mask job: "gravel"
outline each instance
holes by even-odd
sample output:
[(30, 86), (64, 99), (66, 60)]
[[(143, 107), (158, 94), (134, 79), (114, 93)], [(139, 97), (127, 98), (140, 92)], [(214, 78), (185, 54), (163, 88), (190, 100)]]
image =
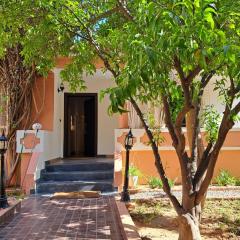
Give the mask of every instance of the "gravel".
[[(227, 189), (225, 190), (209, 190), (207, 193), (207, 198), (210, 199), (240, 199), (240, 189)], [(152, 191), (145, 191), (139, 192), (135, 194), (131, 194), (131, 198), (132, 200), (141, 199), (160, 198), (167, 198), (166, 194), (162, 191), (164, 190), (154, 190), (156, 191), (150, 190)], [(177, 190), (172, 190), (173, 193), (177, 198), (181, 198), (182, 194), (181, 191)]]

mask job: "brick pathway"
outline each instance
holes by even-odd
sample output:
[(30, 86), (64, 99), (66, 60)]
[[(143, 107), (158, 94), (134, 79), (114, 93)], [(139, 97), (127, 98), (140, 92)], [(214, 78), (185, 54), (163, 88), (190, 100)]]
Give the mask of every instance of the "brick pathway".
[(48, 240), (53, 239), (71, 239), (87, 240), (104, 239), (121, 240), (123, 239), (120, 232), (120, 225), (116, 211), (116, 204), (114, 198), (110, 197), (102, 197), (98, 199), (86, 199), (82, 200), (78, 199), (60, 200), (50, 200), (49, 198), (39, 197), (34, 198), (30, 198), (24, 201), (23, 200), (21, 213), (16, 216), (11, 222), (0, 227), (0, 239), (4, 239), (8, 240), (13, 239), (20, 240), (29, 240), (44, 239)]

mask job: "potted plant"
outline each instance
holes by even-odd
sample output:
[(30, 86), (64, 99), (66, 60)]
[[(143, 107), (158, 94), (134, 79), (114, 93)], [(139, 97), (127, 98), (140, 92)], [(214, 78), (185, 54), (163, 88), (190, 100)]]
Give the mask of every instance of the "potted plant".
[(143, 176), (142, 175), (141, 171), (136, 167), (132, 165), (129, 168), (129, 187), (135, 187), (137, 186), (139, 177)]

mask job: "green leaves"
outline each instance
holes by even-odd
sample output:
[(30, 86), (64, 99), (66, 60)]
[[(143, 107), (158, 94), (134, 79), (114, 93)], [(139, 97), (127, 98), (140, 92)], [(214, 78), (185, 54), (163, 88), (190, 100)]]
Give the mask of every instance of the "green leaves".
[[(93, 62), (100, 58), (106, 63), (107, 68), (116, 74), (115, 80), (116, 86), (103, 91), (102, 96), (109, 95), (111, 102), (109, 110), (111, 113), (124, 111), (124, 103), (131, 95), (137, 100), (144, 103), (158, 99), (164, 94), (171, 104), (171, 113), (173, 121), (184, 104), (183, 90), (180, 84), (179, 74), (170, 74), (175, 71), (174, 58), (180, 59), (183, 76), (191, 75), (196, 68), (200, 66), (202, 72), (218, 69), (217, 74), (228, 80), (230, 73), (236, 86), (240, 84), (239, 75), (240, 50), (239, 41), (240, 32), (239, 25), (239, 11), (240, 5), (238, 1), (193, 0), (135, 1), (129, 1), (127, 7), (135, 21), (130, 21), (122, 12), (116, 9), (116, 2), (103, 1), (53, 0), (49, 1), (43, 0), (34, 1), (29, 0), (17, 1), (9, 0), (7, 11), (0, 10), (0, 56), (4, 55), (6, 47), (20, 42), (23, 47), (22, 54), (25, 60), (25, 64), (35, 64), (39, 72), (43, 74), (54, 67), (54, 60), (58, 55), (69, 56), (74, 60), (61, 73), (63, 80), (69, 83), (71, 89), (75, 91), (79, 89), (84, 90), (83, 74), (93, 74), (96, 70)], [(228, 93), (229, 87), (226, 80), (222, 84), (215, 81), (216, 85), (215, 90), (228, 101)], [(191, 99), (195, 101), (200, 88), (200, 82), (194, 79), (194, 90), (191, 89)], [(22, 35), (19, 29), (24, 29)]]
[(221, 117), (217, 110), (216, 110), (215, 106), (211, 105), (208, 105), (203, 111), (202, 117), (202, 121), (204, 128), (204, 129), (206, 132), (206, 140), (209, 142), (213, 143), (217, 140), (218, 136), (218, 132), (221, 119)]
[(212, 31), (213, 30), (215, 25), (212, 13), (211, 11), (206, 11), (205, 9), (204, 14), (204, 21), (205, 19), (207, 23), (208, 22), (211, 27)]

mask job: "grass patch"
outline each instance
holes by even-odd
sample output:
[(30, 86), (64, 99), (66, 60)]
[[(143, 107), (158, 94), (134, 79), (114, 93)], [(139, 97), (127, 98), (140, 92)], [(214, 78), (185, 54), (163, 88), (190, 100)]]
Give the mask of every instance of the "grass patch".
[(152, 220), (158, 216), (162, 216), (172, 209), (171, 205), (170, 205), (169, 201), (165, 201), (149, 200), (137, 200), (133, 203), (135, 203), (135, 208), (130, 211), (130, 213), (133, 219), (139, 222), (143, 223), (147, 223), (147, 224), (151, 223)]
[(205, 220), (210, 219), (212, 219), (217, 228), (218, 228), (224, 231), (227, 231), (236, 235), (236, 236), (240, 236), (240, 228), (239, 230), (240, 222), (240, 201), (239, 199), (237, 200), (209, 200), (207, 201), (203, 212), (203, 216)]
[[(240, 239), (240, 200), (207, 200), (202, 214), (201, 231), (202, 235), (207, 239), (212, 239), (213, 236), (219, 237), (219, 239)], [(176, 214), (173, 209), (168, 200), (158, 200), (151, 199), (147, 200), (138, 200), (134, 202), (135, 208), (131, 209), (130, 213), (132, 217), (135, 222), (141, 223), (146, 226), (151, 227), (157, 222), (161, 222), (163, 218), (169, 219), (170, 217), (174, 223), (176, 219)], [(159, 226), (161, 228), (166, 228), (166, 223), (162, 225), (160, 223)], [(177, 226), (175, 230), (177, 231)]]

